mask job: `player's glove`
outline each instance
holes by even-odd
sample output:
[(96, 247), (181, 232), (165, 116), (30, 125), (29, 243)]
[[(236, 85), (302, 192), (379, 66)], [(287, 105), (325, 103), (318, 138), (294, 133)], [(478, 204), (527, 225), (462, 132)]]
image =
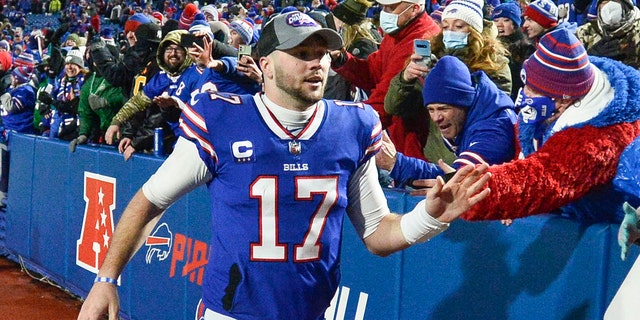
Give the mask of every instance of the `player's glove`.
[(619, 228), (618, 233), (618, 243), (621, 248), (621, 258), (623, 261), (626, 259), (630, 245), (633, 243), (640, 244), (638, 241), (640, 238), (640, 227), (639, 223), (640, 219), (639, 214), (629, 203), (625, 202), (623, 208), (625, 213), (624, 218)]
[(76, 146), (82, 144), (86, 144), (88, 140), (87, 136), (83, 135), (81, 135), (71, 141), (69, 145), (69, 148), (70, 152), (75, 152), (76, 148)]

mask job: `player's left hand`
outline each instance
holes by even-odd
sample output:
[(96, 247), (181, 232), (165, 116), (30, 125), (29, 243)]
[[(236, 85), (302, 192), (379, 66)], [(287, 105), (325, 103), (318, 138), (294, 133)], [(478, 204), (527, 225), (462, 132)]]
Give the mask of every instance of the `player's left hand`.
[(487, 171), (489, 166), (485, 163), (476, 167), (472, 165), (468, 165), (458, 170), (454, 176), (447, 182), (440, 176), (435, 180), (435, 184), (428, 191), (426, 197), (426, 209), (429, 214), (440, 221), (448, 223), (456, 219), (470, 208), (490, 194), (490, 189), (484, 187), (492, 175)]
[(640, 215), (640, 206), (638, 209), (634, 209), (629, 203), (625, 202), (623, 208), (625, 215), (621, 224), (618, 231), (618, 243), (621, 248), (621, 258), (623, 261), (627, 258), (628, 251), (631, 245), (632, 244), (640, 239), (640, 231), (639, 227)]

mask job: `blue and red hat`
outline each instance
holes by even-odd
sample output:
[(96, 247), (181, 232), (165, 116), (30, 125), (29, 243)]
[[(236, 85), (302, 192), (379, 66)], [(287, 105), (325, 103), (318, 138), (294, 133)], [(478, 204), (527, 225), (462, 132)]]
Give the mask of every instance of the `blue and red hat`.
[(563, 28), (547, 33), (541, 38), (533, 55), (524, 62), (522, 74), (523, 82), (537, 92), (549, 97), (561, 99), (572, 99), (584, 97), (589, 91), (594, 81), (594, 71), (584, 47), (578, 38), (571, 32)]

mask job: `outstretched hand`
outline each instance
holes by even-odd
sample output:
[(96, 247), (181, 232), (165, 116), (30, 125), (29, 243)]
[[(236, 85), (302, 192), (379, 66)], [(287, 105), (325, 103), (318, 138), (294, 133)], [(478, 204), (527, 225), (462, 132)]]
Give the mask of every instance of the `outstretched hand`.
[(427, 191), (426, 200), (426, 209), (429, 214), (440, 221), (448, 223), (456, 219), (461, 215), (490, 194), (490, 189), (485, 187), (491, 176), (487, 171), (489, 165), (483, 164), (476, 167), (468, 165), (458, 170), (454, 176), (446, 183), (442, 177), (437, 177), (432, 188)]
[(640, 239), (640, 231), (639, 227), (640, 213), (640, 206), (638, 209), (634, 209), (629, 203), (625, 202), (623, 206), (623, 209), (625, 213), (623, 220), (619, 228), (618, 233), (618, 243), (621, 248), (621, 260), (625, 260), (627, 256), (629, 248), (632, 244)]
[(103, 319), (103, 316), (108, 313), (109, 317), (108, 320), (114, 320), (118, 319), (119, 305), (119, 299), (116, 286), (112, 284), (102, 283), (95, 283), (91, 289), (86, 299), (83, 304), (77, 319), (80, 320), (92, 320)]

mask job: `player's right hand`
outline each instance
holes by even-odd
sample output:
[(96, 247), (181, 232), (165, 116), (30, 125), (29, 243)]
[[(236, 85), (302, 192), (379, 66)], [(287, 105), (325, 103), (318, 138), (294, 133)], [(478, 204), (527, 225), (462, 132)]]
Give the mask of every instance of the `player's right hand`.
[(108, 315), (109, 320), (118, 320), (119, 304), (119, 299), (117, 291), (117, 287), (113, 284), (107, 283), (95, 283), (92, 288), (83, 304), (77, 319), (80, 320), (94, 320), (103, 319), (103, 315)]

